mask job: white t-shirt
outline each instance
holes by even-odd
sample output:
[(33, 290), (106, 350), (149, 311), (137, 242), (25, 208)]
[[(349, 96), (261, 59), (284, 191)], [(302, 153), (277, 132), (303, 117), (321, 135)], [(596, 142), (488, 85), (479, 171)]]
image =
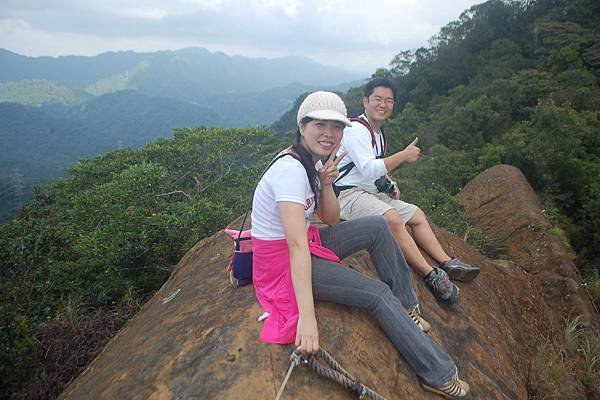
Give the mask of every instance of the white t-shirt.
[[(353, 161), (355, 165), (347, 175), (335, 183), (339, 186), (357, 186), (372, 191), (377, 191), (374, 181), (387, 173), (384, 161), (376, 158), (378, 154), (382, 154), (383, 150), (383, 135), (378, 131), (375, 136), (376, 147), (373, 148), (371, 135), (368, 129), (359, 122), (352, 121), (352, 127), (345, 127), (340, 148), (338, 154), (345, 149), (348, 153), (340, 162), (338, 166), (340, 168)], [(364, 114), (360, 117), (366, 118)]]
[(300, 161), (291, 156), (285, 156), (277, 161), (271, 166), (260, 180), (254, 193), (252, 209), (252, 235), (262, 240), (277, 240), (286, 238), (284, 230), (277, 206), (277, 202), (287, 201), (302, 204), (305, 210), (306, 225), (308, 229), (310, 216), (314, 213), (315, 203), (315, 196), (310, 186), (306, 172)]

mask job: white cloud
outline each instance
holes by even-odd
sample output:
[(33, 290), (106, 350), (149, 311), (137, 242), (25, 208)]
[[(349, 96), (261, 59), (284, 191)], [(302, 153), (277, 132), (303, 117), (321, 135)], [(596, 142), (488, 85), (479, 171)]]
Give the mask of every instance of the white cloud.
[(226, 0), (172, 0), (168, 2), (156, 0), (130, 0), (126, 2), (118, 0), (106, 0), (102, 2), (95, 2), (92, 7), (98, 13), (127, 18), (147, 20), (161, 20), (167, 17), (174, 17), (183, 16), (205, 11), (219, 12), (223, 10)]
[(192, 42), (181, 42), (175, 43), (170, 39), (164, 39), (149, 36), (121, 37), (114, 38), (95, 35), (84, 35), (66, 32), (50, 32), (34, 29), (24, 21), (4, 19), (0, 21), (0, 47), (21, 54), (32, 56), (39, 56), (50, 55), (54, 56), (75, 54), (92, 56), (105, 51), (123, 51), (133, 49), (140, 51), (154, 51), (162, 49), (170, 49), (175, 44), (175, 48), (179, 48), (199, 45)]
[(17, 35), (21, 32), (31, 29), (31, 27), (28, 23), (21, 19), (0, 19), (0, 36), (11, 35)]
[(80, 0), (49, 0), (42, 2), (31, 0), (2, 0), (4, 4), (0, 10), (0, 46), (19, 53), (33, 55), (95, 54), (110, 50), (127, 50), (148, 51), (195, 46), (252, 56), (306, 55), (326, 64), (344, 66), (370, 74), (377, 67), (386, 66), (399, 51), (427, 45), (427, 40), (443, 26), (456, 18), (477, 0), (381, 0), (374, 2), (358, 0), (204, 0), (105, 0), (101, 2)]
[(257, 3), (258, 5), (270, 8), (279, 8), (283, 10), (287, 16), (292, 17), (296, 16), (301, 5), (300, 1), (292, 0), (258, 0)]

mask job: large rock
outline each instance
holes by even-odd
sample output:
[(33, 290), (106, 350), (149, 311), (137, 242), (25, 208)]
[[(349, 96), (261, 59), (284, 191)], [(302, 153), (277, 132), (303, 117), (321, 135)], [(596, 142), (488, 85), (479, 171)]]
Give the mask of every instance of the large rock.
[[(231, 242), (223, 232), (201, 241), (184, 256), (168, 281), (132, 320), (128, 322), (91, 365), (61, 395), (62, 399), (248, 399), (274, 398), (289, 366), (290, 346), (259, 344), (258, 337), (261, 326), (257, 319), (261, 311), (255, 300), (252, 286), (232, 289), (225, 272), (232, 250)], [(443, 230), (436, 230), (441, 242), (449, 252), (481, 267), (483, 272), (474, 282), (462, 285), (460, 303), (450, 308), (437, 304), (431, 294), (419, 283), (417, 289), (424, 317), (433, 325), (433, 336), (456, 360), (462, 375), (471, 385), (474, 399), (527, 399), (527, 382), (530, 359), (538, 344), (546, 340), (561, 342), (563, 336), (560, 314), (557, 309), (549, 305), (543, 293), (545, 284), (518, 262), (503, 261), (497, 262), (486, 258), (457, 237)], [(416, 378), (373, 319), (360, 310), (328, 303), (317, 303), (317, 315), (322, 345), (353, 375), (388, 399), (435, 399), (439, 397), (421, 390)], [(321, 377), (306, 367), (298, 367), (293, 373), (284, 393), (283, 399), (350, 399), (355, 397), (338, 385)], [(361, 253), (343, 261), (348, 265), (374, 276), (368, 255)], [(490, 213), (489, 218), (498, 218), (490, 224), (502, 225), (512, 216)], [(521, 207), (524, 200), (514, 197), (514, 208)]]
[(598, 315), (587, 295), (580, 277), (574, 264), (575, 254), (565, 248), (557, 236), (552, 233), (552, 227), (546, 217), (542, 202), (533, 190), (521, 171), (515, 167), (507, 165), (497, 165), (485, 171), (466, 185), (457, 198), (462, 202), (480, 230), (492, 240), (493, 244), (504, 249), (508, 258), (536, 277), (542, 288), (547, 300), (553, 309), (565, 318), (581, 315), (583, 320), (589, 324), (597, 320)]

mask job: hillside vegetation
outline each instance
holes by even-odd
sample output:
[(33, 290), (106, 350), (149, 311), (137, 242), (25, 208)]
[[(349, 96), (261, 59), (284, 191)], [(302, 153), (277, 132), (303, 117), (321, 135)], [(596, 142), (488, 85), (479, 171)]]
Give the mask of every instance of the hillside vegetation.
[(174, 128), (197, 126), (243, 127), (250, 125), (270, 124), (291, 106), (298, 94), (325, 86), (346, 91), (359, 76), (300, 57), (271, 59), (230, 56), (196, 47), (178, 50), (147, 53), (125, 52), (111, 52), (92, 57), (76, 56), (54, 57), (25, 57), (0, 48), (0, 136), (4, 140), (0, 150), (0, 223), (8, 221), (20, 207), (33, 197), (33, 187), (49, 183), (66, 174), (67, 168), (82, 157), (91, 157), (112, 150), (129, 146), (138, 147), (160, 137), (169, 137)]
[[(502, 162), (520, 167), (545, 202), (547, 215), (557, 226), (557, 232), (578, 252), (579, 262), (600, 302), (599, 270), (600, 266), (600, 71), (600, 3), (591, 0), (569, 1), (543, 0), (527, 2), (493, 0), (472, 7), (430, 39), (431, 47), (402, 51), (392, 61), (389, 68), (381, 68), (373, 75), (390, 78), (398, 90), (395, 113), (385, 126), (391, 152), (401, 150), (417, 136), (424, 155), (417, 163), (401, 167), (396, 173), (405, 199), (414, 200), (418, 205), (429, 204), (428, 199), (458, 193), (467, 182), (488, 167)], [(361, 114), (363, 86), (348, 90), (345, 100), (351, 115)], [(294, 110), (282, 116), (272, 127), (281, 133), (295, 128)]]
[(83, 96), (77, 94), (72, 90), (63, 86), (58, 85), (46, 80), (31, 80), (27, 79), (22, 81), (0, 83), (0, 103), (5, 102), (18, 103), (30, 106), (39, 106), (45, 103), (58, 103), (68, 105), (80, 103), (84, 100)]
[[(0, 226), (0, 262), (5, 266), (0, 273), (0, 345), (8, 351), (0, 353), (0, 397), (18, 391), (22, 397), (52, 398), (74, 374), (81, 369), (128, 316), (164, 282), (174, 264), (193, 243), (223, 227), (244, 210), (261, 167), (285, 144), (285, 137), (260, 128), (199, 128), (180, 130), (171, 138), (148, 144), (142, 149), (122, 149), (73, 165), (70, 176), (37, 193), (12, 221)], [(520, 167), (546, 203), (545, 211), (557, 227), (556, 232), (578, 252), (578, 260), (596, 302), (600, 302), (599, 254), (600, 192), (600, 3), (592, 0), (544, 0), (521, 2), (492, 0), (469, 9), (432, 38), (430, 47), (399, 52), (388, 68), (376, 71), (374, 75), (391, 77), (399, 89), (395, 115), (386, 125), (391, 151), (399, 150), (418, 135), (424, 155), (418, 163), (400, 168), (396, 175), (404, 198), (421, 206), (434, 222), (483, 246), (482, 238), (475, 233), (452, 196), (481, 171), (494, 164), (507, 163)], [(350, 89), (345, 98), (351, 113), (361, 112), (362, 87)], [(293, 111), (285, 115), (275, 127), (282, 133), (294, 126)], [(98, 324), (110, 327), (94, 334)], [(59, 369), (71, 371), (60, 376)]]
[[(473, 7), (431, 39), (432, 47), (400, 52), (393, 60), (389, 69), (381, 69), (375, 74), (391, 77), (399, 89), (396, 115), (388, 125), (392, 150), (402, 148), (417, 135), (428, 157), (418, 163), (400, 170), (401, 178), (434, 185), (454, 195), (474, 176), (491, 165), (505, 163), (519, 167), (545, 201), (545, 211), (553, 222), (564, 229), (579, 258), (583, 271), (597, 286), (600, 263), (600, 87), (600, 3), (590, 0), (570, 1), (540, 0), (532, 3), (492, 1)], [(358, 98), (356, 90), (347, 97)]]
[(75, 106), (48, 102), (38, 107), (26, 106), (15, 103), (0, 103), (0, 134), (3, 143), (0, 152), (0, 222), (7, 222), (25, 202), (33, 197), (33, 186), (51, 182), (66, 174), (66, 169), (81, 158), (93, 156), (124, 147), (140, 147), (147, 142), (170, 136), (172, 129), (202, 125), (207, 126), (223, 125), (223, 120), (213, 112), (200, 106), (162, 97), (150, 97), (128, 90), (92, 98), (86, 102)]
[[(5, 267), (0, 272), (0, 345), (9, 351), (0, 353), (0, 376), (5, 397), (37, 372), (38, 379), (26, 396), (60, 390), (65, 381), (52, 381), (68, 370), (67, 379), (95, 356), (89, 351), (91, 335), (93, 345), (100, 346), (113, 332), (138, 303), (160, 287), (185, 251), (203, 237), (214, 233), (239, 214), (246, 206), (258, 171), (256, 165), (262, 165), (280, 145), (268, 144), (274, 139), (263, 129), (254, 128), (236, 129), (196, 128), (177, 131), (171, 139), (163, 139), (138, 149), (123, 149), (92, 159), (82, 160), (71, 168), (69, 178), (60, 180), (37, 195), (14, 219), (0, 227), (0, 263)], [(112, 323), (113, 329), (102, 328), (98, 334), (88, 327), (98, 327), (98, 320)], [(65, 336), (84, 343), (78, 348), (64, 340)], [(36, 371), (33, 367), (41, 367), (40, 361), (49, 359), (54, 363)], [(51, 347), (59, 339), (62, 346)]]

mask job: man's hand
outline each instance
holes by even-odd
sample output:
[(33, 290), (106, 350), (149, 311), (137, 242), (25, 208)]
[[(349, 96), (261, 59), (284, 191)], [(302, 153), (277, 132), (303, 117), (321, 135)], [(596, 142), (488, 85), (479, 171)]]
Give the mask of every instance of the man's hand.
[(401, 151), (403, 153), (404, 157), (404, 162), (412, 163), (416, 161), (417, 161), (420, 156), (420, 150), (418, 146), (418, 142), (419, 140), (417, 136), (405, 149)]
[(318, 172), (319, 180), (322, 186), (331, 185), (337, 178), (339, 174), (338, 165), (341, 160), (348, 152), (344, 151), (338, 156), (336, 156), (337, 152), (342, 144), (340, 142), (334, 149), (328, 159), (326, 163), (320, 168)]
[(394, 181), (392, 181), (393, 187), (394, 185), (395, 190), (393, 194), (394, 195), (390, 195), (391, 198), (395, 200), (400, 200), (401, 195), (400, 192), (398, 184)]

